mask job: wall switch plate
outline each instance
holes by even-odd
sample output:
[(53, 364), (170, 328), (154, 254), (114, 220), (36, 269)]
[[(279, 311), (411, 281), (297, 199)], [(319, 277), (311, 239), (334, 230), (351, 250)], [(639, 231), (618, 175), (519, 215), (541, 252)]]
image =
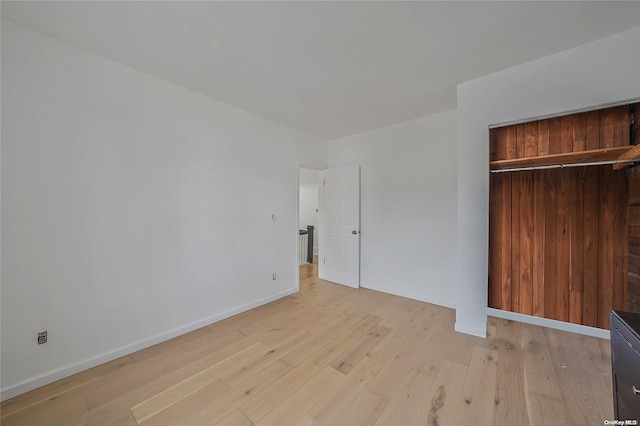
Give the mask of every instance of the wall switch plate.
[(48, 336), (48, 332), (46, 330), (37, 333), (37, 342), (39, 345), (42, 344), (47, 343)]
[(273, 280), (275, 281), (277, 277), (277, 274), (274, 272), (272, 276), (272, 280)]

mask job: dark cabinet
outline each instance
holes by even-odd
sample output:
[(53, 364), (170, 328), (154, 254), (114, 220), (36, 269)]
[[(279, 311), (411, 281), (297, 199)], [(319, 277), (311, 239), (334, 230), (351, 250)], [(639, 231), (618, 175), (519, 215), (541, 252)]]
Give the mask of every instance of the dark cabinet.
[(614, 405), (614, 413), (617, 420), (640, 420), (640, 314), (620, 311), (611, 311), (610, 316), (612, 373)]

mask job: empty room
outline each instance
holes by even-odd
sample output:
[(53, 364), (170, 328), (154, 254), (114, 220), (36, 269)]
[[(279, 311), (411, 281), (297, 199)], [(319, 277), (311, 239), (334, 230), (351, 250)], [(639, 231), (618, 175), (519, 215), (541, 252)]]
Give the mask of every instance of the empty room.
[(1, 1), (1, 151), (0, 424), (7, 425), (569, 425), (638, 424), (640, 414), (640, 1), (134, 1)]

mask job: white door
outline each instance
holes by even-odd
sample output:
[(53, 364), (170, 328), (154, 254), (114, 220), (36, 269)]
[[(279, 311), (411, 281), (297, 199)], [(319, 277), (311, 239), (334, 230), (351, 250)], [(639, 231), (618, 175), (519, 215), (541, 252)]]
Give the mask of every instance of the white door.
[(358, 288), (360, 280), (360, 170), (358, 166), (333, 169), (328, 169), (323, 172), (322, 200), (323, 204), (320, 227), (322, 250), (320, 261), (320, 277), (330, 281), (352, 287)]

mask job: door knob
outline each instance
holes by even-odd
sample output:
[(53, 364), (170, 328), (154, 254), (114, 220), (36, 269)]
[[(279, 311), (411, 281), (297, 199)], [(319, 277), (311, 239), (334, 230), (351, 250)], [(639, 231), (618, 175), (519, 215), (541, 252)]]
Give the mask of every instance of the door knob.
[(352, 230), (352, 234), (356, 235), (356, 234), (360, 233), (356, 230)]

